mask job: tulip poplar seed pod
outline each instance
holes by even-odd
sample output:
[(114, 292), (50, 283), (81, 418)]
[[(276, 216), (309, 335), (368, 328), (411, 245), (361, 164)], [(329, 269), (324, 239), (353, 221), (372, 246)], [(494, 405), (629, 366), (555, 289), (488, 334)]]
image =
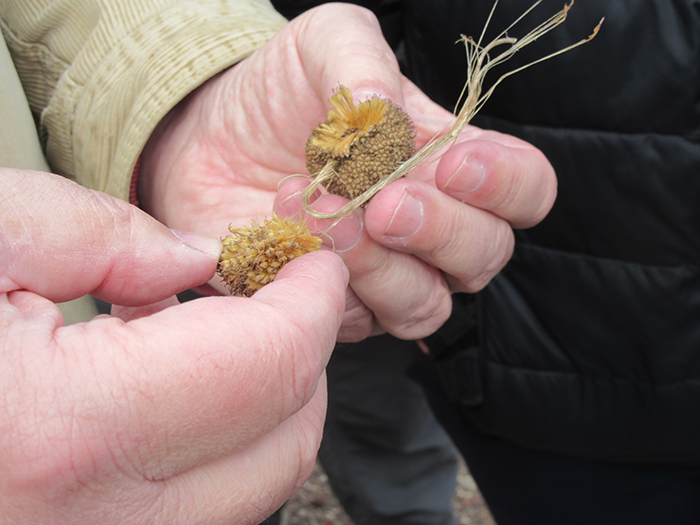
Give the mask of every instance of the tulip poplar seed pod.
[(265, 220), (262, 226), (255, 220), (250, 228), (229, 226), (231, 234), (223, 239), (223, 247), (216, 272), (222, 277), (233, 296), (250, 297), (261, 288), (272, 281), (283, 266), (290, 261), (302, 255), (319, 249), (322, 243), (321, 239), (310, 234), (305, 225), (273, 215), (273, 219)]
[(402, 163), (411, 158), (415, 151), (415, 129), (408, 115), (393, 101), (376, 96), (357, 105), (353, 101), (351, 92), (347, 87), (339, 86), (338, 90), (329, 100), (332, 108), (328, 113), (328, 120), (314, 129), (306, 144), (306, 162), (308, 171), (313, 174), (319, 173), (329, 162), (334, 162), (334, 176), (324, 184), (328, 192), (353, 199), (389, 175)]

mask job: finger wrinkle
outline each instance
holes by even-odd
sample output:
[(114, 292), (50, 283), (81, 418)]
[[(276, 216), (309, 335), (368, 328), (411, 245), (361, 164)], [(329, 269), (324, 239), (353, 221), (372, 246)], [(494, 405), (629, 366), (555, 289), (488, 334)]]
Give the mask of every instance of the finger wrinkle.
[(496, 230), (494, 235), (486, 245), (485, 253), (480, 255), (485, 262), (480, 271), (463, 281), (464, 286), (462, 291), (469, 293), (475, 293), (481, 290), (506, 266), (512, 255), (515, 243), (513, 231), (507, 223), (502, 223)]
[(446, 284), (433, 287), (431, 293), (413, 310), (409, 314), (401, 324), (389, 331), (395, 336), (404, 339), (419, 339), (427, 336), (435, 332), (449, 318), (452, 308), (451, 294)]

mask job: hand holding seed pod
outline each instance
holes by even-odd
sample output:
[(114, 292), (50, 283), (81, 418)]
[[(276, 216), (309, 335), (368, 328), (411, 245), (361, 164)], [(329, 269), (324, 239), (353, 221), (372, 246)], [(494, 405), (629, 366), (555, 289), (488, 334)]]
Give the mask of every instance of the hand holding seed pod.
[[(89, 190), (59, 175), (0, 167), (0, 243), (3, 249), (0, 270), (0, 426), (0, 480), (0, 521), (4, 523), (52, 523), (58, 525), (109, 525), (159, 523), (259, 523), (298, 489), (313, 466), (322, 434), (326, 403), (325, 371), (344, 312), (348, 273), (337, 255), (316, 252), (287, 266), (282, 277), (251, 300), (211, 297), (180, 304), (174, 295), (187, 288), (197, 286), (213, 276), (220, 247), (218, 239), (171, 231), (143, 212), (118, 199)], [(68, 327), (54, 301), (69, 301), (89, 293), (113, 304), (111, 313)]]
[[(491, 68), (506, 61), (518, 51), (564, 21), (571, 4), (519, 40), (510, 36), (511, 25), (490, 44), (483, 44), (481, 39), (462, 38), (467, 50), (467, 83), (459, 111), (451, 120), (448, 113), (426, 112), (426, 105), (414, 104), (415, 86), (404, 84), (402, 100), (417, 125), (419, 151), (369, 187), (353, 189), (352, 195), (338, 192), (339, 168), (349, 172), (352, 145), (359, 135), (348, 117), (350, 111), (358, 112), (360, 105), (340, 87), (333, 96), (328, 120), (317, 127), (307, 143), (307, 166), (313, 177), (311, 184), (296, 179), (287, 183), (277, 201), (277, 211), (287, 216), (301, 212), (315, 228), (343, 246), (341, 254), (351, 272), (351, 291), (376, 320), (373, 330), (384, 329), (401, 338), (421, 337), (435, 330), (450, 312), (452, 292), (479, 292), (503, 267), (512, 255), (514, 239), (513, 228), (528, 228), (540, 222), (550, 209), (556, 195), (556, 180), (553, 170), (540, 151), (512, 137), (469, 127), (468, 123), (489, 97), (497, 85), (515, 71), (503, 75), (487, 90), (482, 91), (484, 77)], [(328, 155), (320, 170), (315, 147), (328, 143), (331, 136), (343, 149), (343, 157)], [(545, 58), (549, 58), (589, 41), (599, 31), (597, 26), (591, 36)], [(366, 326), (358, 323), (357, 330), (347, 329), (347, 333), (367, 336)], [(348, 203), (335, 196), (334, 192), (351, 199)], [(398, 180), (414, 169), (414, 177)], [(398, 281), (412, 283), (410, 287), (396, 285)]]
[[(330, 100), (333, 109), (329, 112), (327, 121), (313, 130), (306, 147), (307, 168), (315, 179), (304, 193), (304, 208), (311, 216), (321, 219), (337, 219), (366, 204), (369, 199), (391, 182), (404, 176), (420, 164), (453, 142), (491, 96), (497, 86), (508, 77), (533, 65), (566, 52), (593, 39), (600, 29), (603, 20), (595, 27), (591, 35), (565, 48), (501, 75), (486, 92), (481, 93), (486, 74), (493, 68), (509, 60), (520, 50), (564, 22), (573, 4), (573, 0), (559, 12), (520, 39), (507, 36), (507, 32), (539, 4), (541, 0), (534, 4), (492, 42), (482, 46), (481, 40), (488, 26), (487, 20), (479, 42), (462, 34), (460, 41), (465, 45), (467, 56), (467, 78), (462, 95), (461, 105), (454, 123), (442, 136), (436, 136), (414, 155), (408, 137), (413, 129), (409, 119), (393, 101), (376, 97), (355, 107), (350, 90), (341, 86)], [(319, 213), (310, 204), (311, 196), (321, 184), (330, 193), (346, 197), (352, 201), (334, 214)], [(506, 46), (506, 50), (492, 57), (492, 53), (501, 46)], [(499, 3), (495, 0), (491, 14)]]
[[(470, 128), (471, 151), (454, 146), (437, 162), (419, 161), (412, 177), (389, 183), (368, 202), (365, 194), (359, 197), (365, 202), (328, 233), (331, 224), (305, 214), (300, 197), (286, 189), (307, 181), (289, 176), (307, 172), (304, 149), (309, 132), (325, 120), (329, 109), (325, 95), (337, 90), (339, 80), (350, 90), (382, 94), (381, 98), (393, 100), (410, 115), (416, 130), (416, 146), (421, 148), (455, 119), (403, 77), (374, 17), (367, 11), (347, 3), (322, 5), (285, 25), (272, 40), (249, 57), (216, 76), (187, 97), (156, 129), (142, 155), (138, 197), (145, 210), (171, 228), (221, 236), (230, 224), (247, 225), (255, 218), (269, 217), (272, 210), (298, 221), (300, 210), (311, 233), (329, 240), (329, 246), (341, 253), (351, 276), (347, 316), (343, 325), (345, 341), (384, 331), (406, 338), (422, 337), (443, 323), (453, 290), (478, 290), (503, 267), (509, 256), (513, 225), (532, 225), (546, 214), (556, 192), (556, 180), (551, 167), (539, 150), (514, 138)], [(474, 160), (484, 163), (486, 174), (481, 189), (459, 198), (451, 192), (473, 175)], [(321, 192), (321, 196), (312, 203), (316, 210), (334, 212), (348, 200)], [(415, 225), (415, 235), (397, 234), (395, 226)], [(221, 280), (210, 283), (221, 292), (227, 289)], [(414, 162), (416, 155), (399, 166), (400, 171)], [(409, 212), (408, 203), (417, 201), (418, 211)], [(511, 199), (493, 199), (504, 195), (518, 197)]]
[[(486, 73), (492, 66), (508, 59), (518, 50), (564, 21), (571, 6), (569, 6), (520, 40), (504, 36), (505, 32), (495, 41), (483, 47), (470, 38), (461, 37), (467, 48), (469, 74), (465, 91), (465, 102), (455, 123), (443, 137), (429, 142), (415, 157), (415, 128), (406, 113), (393, 101), (376, 96), (356, 105), (349, 89), (341, 85), (330, 99), (331, 108), (327, 116), (327, 120), (314, 129), (306, 144), (305, 152), (307, 169), (315, 175), (315, 181), (305, 191), (305, 209), (313, 216), (319, 218), (338, 218), (365, 204), (371, 196), (387, 184), (405, 174), (413, 167), (449, 142), (454, 140), (492, 93), (496, 85), (513, 72), (504, 74), (485, 95), (481, 95), (481, 87)], [(250, 296), (270, 281), (287, 261), (320, 247), (321, 238), (311, 236), (305, 226), (275, 217), (261, 225), (254, 223), (251, 229), (230, 227), (231, 234), (226, 238), (218, 270), (233, 295)], [(336, 214), (326, 215), (314, 211), (308, 203), (310, 195), (321, 184), (330, 193), (350, 199), (351, 203)], [(499, 45), (508, 45), (508, 50), (490, 60), (488, 53)], [(598, 31), (599, 25), (591, 37), (577, 43), (572, 48), (591, 39)]]

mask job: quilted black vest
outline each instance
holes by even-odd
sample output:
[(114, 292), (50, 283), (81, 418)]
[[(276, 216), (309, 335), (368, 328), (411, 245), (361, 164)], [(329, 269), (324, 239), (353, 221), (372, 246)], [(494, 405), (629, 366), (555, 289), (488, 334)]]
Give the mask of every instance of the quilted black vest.
[[(535, 228), (516, 232), (516, 250), (510, 265), (482, 292), (473, 296), (457, 296), (454, 316), (437, 338), (449, 344), (437, 363), (448, 391), (472, 423), (485, 432), (527, 446), (597, 459), (684, 467), (700, 467), (700, 141), (700, 0), (577, 0), (564, 24), (522, 51), (508, 65), (509, 70), (588, 36), (601, 18), (606, 17), (598, 37), (586, 45), (513, 76), (502, 84), (473, 123), (521, 137), (541, 149), (555, 168), (559, 183), (558, 198), (549, 216)], [(455, 43), (461, 33), (479, 37), (494, 0), (409, 0), (372, 3), (407, 75), (434, 100), (452, 110), (465, 80), (464, 47)], [(487, 41), (509, 25), (532, 4), (532, 0), (500, 0), (486, 36)], [(508, 34), (518, 37), (563, 7), (563, 0), (546, 0)]]

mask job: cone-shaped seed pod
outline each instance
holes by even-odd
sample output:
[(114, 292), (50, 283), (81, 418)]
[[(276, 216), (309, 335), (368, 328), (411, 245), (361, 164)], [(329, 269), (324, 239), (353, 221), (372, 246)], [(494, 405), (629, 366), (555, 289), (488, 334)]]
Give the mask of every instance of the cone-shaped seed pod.
[(350, 90), (340, 85), (338, 91), (329, 99), (332, 107), (328, 114), (328, 120), (314, 129), (307, 142), (306, 149), (307, 168), (311, 174), (317, 174), (328, 162), (333, 162), (336, 175), (325, 184), (327, 191), (351, 199), (359, 195), (376, 183), (389, 175), (402, 163), (409, 159), (415, 152), (415, 129), (409, 117), (391, 100), (374, 97), (358, 105), (354, 104)]
[(310, 234), (306, 226), (290, 220), (286, 220), (274, 215), (272, 219), (266, 221), (261, 225), (255, 220), (250, 228), (229, 227), (230, 235), (223, 239), (223, 248), (218, 265), (217, 272), (222, 278), (233, 295), (238, 296), (250, 297), (258, 290), (273, 280), (281, 268), (288, 262), (300, 256), (320, 248), (323, 240)]

